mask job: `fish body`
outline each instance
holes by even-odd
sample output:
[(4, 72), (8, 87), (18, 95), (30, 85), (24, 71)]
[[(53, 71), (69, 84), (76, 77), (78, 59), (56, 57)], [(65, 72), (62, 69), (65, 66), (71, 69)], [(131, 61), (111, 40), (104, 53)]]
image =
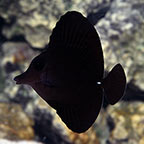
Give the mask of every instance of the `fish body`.
[(79, 133), (84, 132), (89, 129), (96, 119), (100, 111), (103, 100), (103, 90), (105, 91), (110, 104), (114, 104), (118, 102), (121, 97), (123, 96), (126, 84), (126, 79), (124, 71), (121, 65), (117, 64), (112, 70), (106, 78), (103, 78), (104, 66), (104, 62), (102, 49), (99, 37), (95, 29), (91, 23), (81, 13), (74, 11), (70, 11), (63, 15), (57, 23), (50, 37), (50, 41), (47, 50), (43, 52), (39, 55), (33, 59), (28, 69), (22, 74), (14, 78), (17, 84), (27, 84), (31, 86), (49, 105), (55, 109), (62, 120), (72, 131)]

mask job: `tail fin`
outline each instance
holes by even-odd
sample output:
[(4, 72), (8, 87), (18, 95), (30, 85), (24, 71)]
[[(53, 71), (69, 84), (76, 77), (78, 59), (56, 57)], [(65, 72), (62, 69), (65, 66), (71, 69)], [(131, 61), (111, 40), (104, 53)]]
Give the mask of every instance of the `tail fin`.
[(106, 78), (103, 80), (102, 85), (106, 94), (107, 98), (109, 103), (113, 105), (119, 101), (122, 97), (124, 94), (125, 89), (126, 85), (126, 78), (124, 70), (120, 64), (116, 64), (118, 65), (115, 65)]

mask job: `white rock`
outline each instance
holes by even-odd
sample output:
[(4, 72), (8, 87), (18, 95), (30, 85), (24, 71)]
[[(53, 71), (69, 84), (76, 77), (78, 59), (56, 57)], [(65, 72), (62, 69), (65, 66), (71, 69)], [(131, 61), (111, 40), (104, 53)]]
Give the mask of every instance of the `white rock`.
[(0, 139), (0, 144), (43, 144), (43, 143), (32, 141), (25, 141), (27, 140), (19, 141), (13, 141), (2, 139)]

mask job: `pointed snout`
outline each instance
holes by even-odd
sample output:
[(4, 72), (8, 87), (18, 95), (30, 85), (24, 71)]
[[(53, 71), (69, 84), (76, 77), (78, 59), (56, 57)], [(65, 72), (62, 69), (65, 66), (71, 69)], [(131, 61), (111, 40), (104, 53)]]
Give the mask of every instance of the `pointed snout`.
[(16, 84), (26, 84), (31, 85), (35, 83), (36, 82), (40, 81), (39, 78), (40, 73), (37, 72), (32, 69), (33, 68), (28, 68), (25, 72), (15, 77), (14, 79), (16, 82)]
[(27, 76), (26, 72), (23, 73), (15, 77), (14, 79), (16, 82), (16, 84), (27, 84), (28, 80), (27, 81)]

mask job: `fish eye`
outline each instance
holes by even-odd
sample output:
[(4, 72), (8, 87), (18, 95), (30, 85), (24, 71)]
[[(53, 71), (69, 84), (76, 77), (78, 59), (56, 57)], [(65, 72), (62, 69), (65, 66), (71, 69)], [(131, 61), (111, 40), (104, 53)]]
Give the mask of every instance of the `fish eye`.
[(45, 61), (42, 59), (35, 59), (37, 60), (33, 61), (33, 65), (34, 67), (37, 71), (41, 71), (44, 67), (45, 65)]

